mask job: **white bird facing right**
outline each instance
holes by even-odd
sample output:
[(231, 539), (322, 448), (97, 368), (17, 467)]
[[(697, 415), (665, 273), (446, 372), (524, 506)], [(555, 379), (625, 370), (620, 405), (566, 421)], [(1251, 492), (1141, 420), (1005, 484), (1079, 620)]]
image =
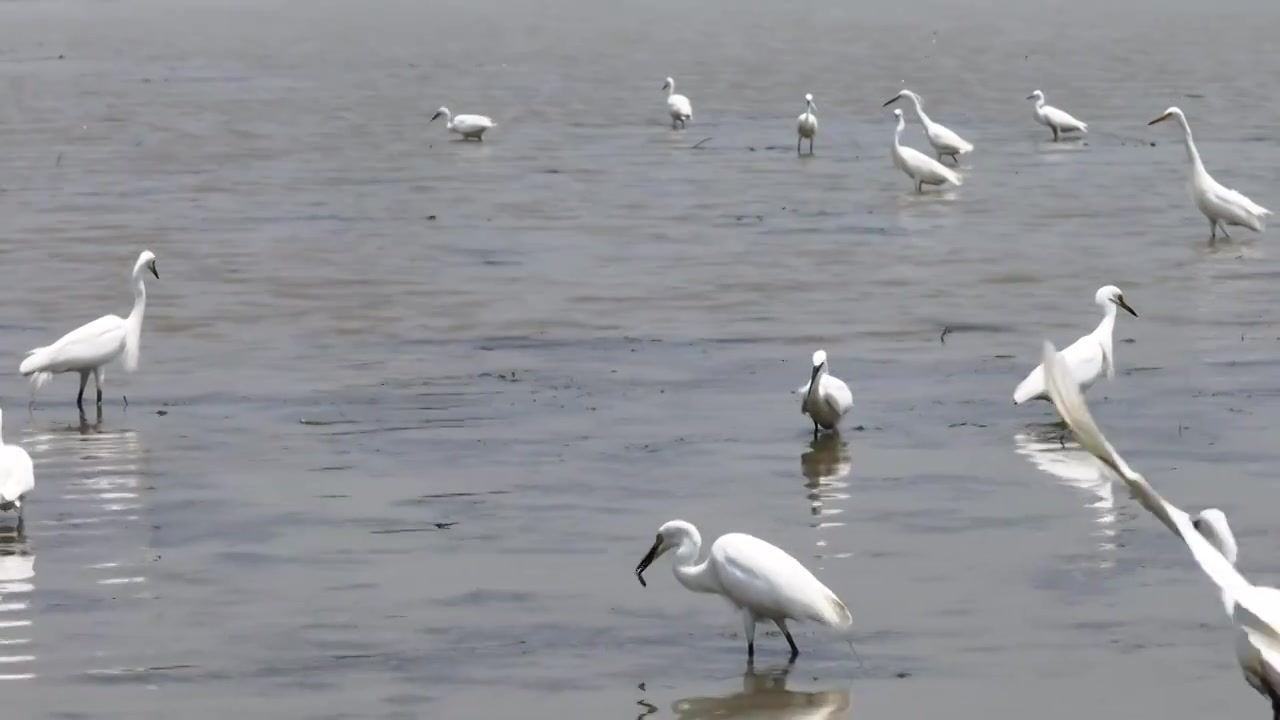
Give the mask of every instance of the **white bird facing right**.
[(654, 543), (634, 571), (642, 586), (646, 585), (642, 574), (659, 557), (670, 550), (675, 550), (673, 571), (678, 582), (691, 591), (721, 595), (740, 611), (748, 644), (748, 659), (753, 658), (755, 626), (758, 622), (773, 621), (782, 632), (790, 645), (792, 661), (798, 656), (799, 650), (787, 627), (787, 620), (812, 621), (841, 631), (847, 641), (853, 619), (846, 605), (797, 560), (778, 547), (750, 535), (735, 533), (723, 535), (713, 543), (706, 559), (698, 563), (702, 541), (696, 526), (681, 520), (673, 520), (661, 525)]
[[(1118, 308), (1122, 308), (1137, 318), (1137, 314), (1126, 302), (1120, 289), (1112, 285), (1101, 287), (1095, 294), (1095, 303), (1104, 309), (1104, 318), (1092, 332), (1080, 338), (1062, 351), (1061, 355), (1073, 378), (1082, 391), (1087, 389), (1104, 375), (1109, 379), (1114, 378), (1113, 334)], [(1040, 364), (1015, 388), (1012, 401), (1017, 405), (1035, 399), (1049, 399), (1044, 376), (1044, 365)]]
[(820, 427), (827, 430), (835, 430), (840, 421), (854, 405), (851, 391), (846, 383), (830, 374), (825, 350), (819, 349), (812, 355), (812, 368), (810, 381), (796, 391), (803, 396), (801, 407), (802, 414), (809, 415), (814, 424), (814, 438), (818, 436)]
[(809, 154), (813, 155), (813, 142), (818, 129), (818, 121), (815, 114), (816, 108), (812, 94), (805, 94), (806, 111), (797, 118), (797, 130), (798, 134), (797, 149), (797, 154), (801, 154), (801, 142), (804, 138), (809, 140)]
[(91, 373), (94, 377), (97, 394), (97, 404), (101, 407), (103, 394), (103, 367), (122, 355), (125, 371), (132, 372), (138, 368), (140, 353), (140, 337), (146, 304), (146, 293), (143, 275), (148, 270), (158, 279), (155, 254), (144, 250), (138, 258), (132, 272), (131, 281), (134, 297), (134, 306), (126, 319), (113, 315), (103, 316), (68, 333), (50, 345), (29, 350), (18, 371), (24, 376), (30, 376), (34, 386), (33, 393), (50, 380), (55, 373), (76, 372), (80, 374), (80, 384), (77, 405), (83, 413), (83, 394)]
[(484, 133), (498, 124), (486, 116), (465, 114), (453, 116), (447, 107), (442, 106), (430, 118), (429, 123), (442, 116), (445, 118), (447, 130), (460, 134), (463, 139), (472, 139), (482, 142)]
[[(5, 511), (16, 510), (19, 516), (19, 527), (21, 527), (23, 512), (23, 502), (26, 496), (34, 487), (34, 474), (32, 461), (28, 453), (21, 446), (5, 444), (0, 436), (0, 510)], [(2, 413), (0, 413), (0, 424), (2, 424)]]
[(895, 108), (893, 112), (897, 120), (891, 152), (895, 165), (915, 182), (917, 192), (923, 192), (923, 185), (941, 185), (948, 182), (957, 186), (962, 185), (962, 178), (957, 172), (938, 161), (912, 148), (900, 144), (900, 134), (906, 126), (902, 110)]
[(1050, 343), (1045, 342), (1044, 356), (1050, 396), (1058, 411), (1081, 445), (1118, 475), (1129, 488), (1134, 498), (1183, 541), (1202, 570), (1218, 588), (1228, 613), (1239, 634), (1237, 641), (1237, 657), (1249, 685), (1271, 701), (1273, 718), (1280, 719), (1280, 589), (1252, 585), (1234, 566), (1235, 542), (1221, 514), (1206, 509), (1197, 520), (1162, 498), (1143, 476), (1131, 468), (1108, 441), (1092, 417), (1083, 395), (1075, 384), (1068, 369)]
[(667, 110), (672, 122), (672, 129), (677, 129), (677, 122), (680, 127), (686, 127), (693, 114), (690, 101), (685, 95), (675, 94), (675, 82), (672, 77), (667, 77), (662, 89), (667, 91)]
[(883, 108), (905, 97), (912, 101), (917, 115), (922, 123), (926, 137), (937, 154), (937, 158), (940, 162), (944, 156), (949, 155), (957, 164), (959, 155), (967, 154), (973, 150), (973, 145), (963, 139), (951, 130), (939, 123), (934, 122), (923, 110), (921, 97), (912, 91), (903, 89), (894, 97), (884, 103)]
[(1218, 183), (1206, 170), (1194, 142), (1189, 124), (1181, 110), (1176, 107), (1170, 107), (1160, 116), (1147, 124), (1152, 125), (1173, 117), (1177, 119), (1184, 133), (1184, 139), (1191, 170), (1189, 185), (1191, 196), (1197, 207), (1208, 219), (1211, 229), (1210, 244), (1215, 241), (1217, 232), (1220, 228), (1225, 237), (1229, 237), (1225, 225), (1245, 226), (1259, 233), (1265, 229), (1265, 217), (1272, 215), (1271, 211), (1255, 203), (1241, 193)]
[(1066, 112), (1055, 107), (1046, 105), (1044, 94), (1037, 89), (1025, 99), (1036, 99), (1034, 114), (1036, 121), (1050, 128), (1055, 142), (1059, 141), (1061, 134), (1076, 132), (1087, 134), (1088, 125)]

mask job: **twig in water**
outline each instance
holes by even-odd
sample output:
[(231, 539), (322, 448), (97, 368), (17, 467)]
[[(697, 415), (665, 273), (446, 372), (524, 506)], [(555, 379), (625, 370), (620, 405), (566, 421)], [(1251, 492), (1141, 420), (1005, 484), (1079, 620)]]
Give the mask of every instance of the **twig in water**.
[(711, 140), (713, 138), (709, 137), (700, 141), (689, 149), (697, 149), (705, 143)]
[(945, 337), (952, 332), (950, 327), (944, 327), (940, 335), (940, 342), (945, 345)]

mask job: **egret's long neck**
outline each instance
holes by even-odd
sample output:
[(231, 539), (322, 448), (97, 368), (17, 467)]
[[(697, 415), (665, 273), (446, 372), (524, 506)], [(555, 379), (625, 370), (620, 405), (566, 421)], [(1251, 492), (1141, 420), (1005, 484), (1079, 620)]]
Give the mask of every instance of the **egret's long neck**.
[(905, 121), (903, 117), (899, 117), (895, 131), (894, 138), (894, 147), (898, 148), (900, 144), (900, 135), (905, 127)]
[(146, 304), (146, 295), (145, 284), (142, 277), (144, 271), (144, 267), (140, 267), (133, 272), (132, 282), (135, 301), (132, 309), (126, 320), (130, 327), (140, 327), (144, 316)]
[(1117, 315), (1117, 308), (1115, 304), (1111, 302), (1104, 302), (1104, 317), (1093, 332), (1094, 335), (1104, 342), (1107, 347), (1110, 348)]
[(812, 399), (818, 395), (822, 379), (827, 375), (828, 371), (824, 364), (812, 376), (806, 397)]
[(928, 125), (931, 121), (930, 119), (923, 109), (921, 99), (913, 93), (909, 97), (914, 105), (916, 113), (924, 125)]
[(676, 549), (673, 566), (673, 571), (676, 578), (682, 585), (691, 591), (705, 593), (716, 593), (718, 586), (711, 574), (714, 573), (708, 561), (698, 562), (698, 558), (701, 548), (701, 537), (695, 536), (686, 540)]
[(1195, 171), (1200, 172), (1205, 172), (1204, 167), (1193, 138), (1192, 132), (1187, 121), (1184, 116), (1178, 114), (1178, 120), (1184, 132), (1184, 140), (1188, 158)]
[(811, 115), (814, 114), (814, 109), (815, 111), (814, 105), (812, 100), (806, 100), (806, 112)]
[(668, 83), (667, 90), (668, 97), (674, 94), (675, 89), (675, 85), (674, 81), (670, 81), (672, 82)]

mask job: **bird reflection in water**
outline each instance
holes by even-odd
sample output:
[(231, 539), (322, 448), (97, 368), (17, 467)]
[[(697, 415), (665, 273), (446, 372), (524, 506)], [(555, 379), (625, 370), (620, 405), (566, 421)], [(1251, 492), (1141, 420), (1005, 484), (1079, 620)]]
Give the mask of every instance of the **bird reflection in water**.
[(4, 528), (0, 533), (0, 681), (13, 680), (27, 680), (37, 677), (30, 669), (36, 658), (31, 653), (31, 620), (29, 597), (34, 590), (35, 558), (26, 535), (11, 528)]
[(1099, 567), (1108, 568), (1115, 564), (1117, 514), (1115, 507), (1111, 477), (1092, 456), (1054, 426), (1044, 430), (1030, 428), (1015, 435), (1015, 452), (1025, 457), (1040, 470), (1058, 479), (1061, 484), (1086, 491), (1091, 500), (1084, 506), (1094, 511), (1097, 528), (1094, 535), (1099, 538), (1098, 548), (1100, 552)]
[[(847, 491), (848, 483), (843, 480), (851, 471), (851, 454), (847, 443), (838, 434), (827, 434), (819, 437), (808, 444), (808, 449), (800, 455), (801, 471), (806, 479), (805, 485), (811, 513), (814, 517), (812, 527), (819, 529), (842, 526), (844, 522), (834, 519), (844, 511), (836, 506), (849, 498)], [(824, 552), (823, 556), (844, 557), (850, 554)], [(825, 548), (826, 540), (820, 536), (817, 545)]]
[(750, 666), (743, 676), (743, 691), (717, 697), (695, 697), (676, 701), (672, 708), (677, 717), (683, 720), (719, 719), (756, 720), (830, 720), (850, 717), (851, 700), (848, 688), (818, 691), (793, 691), (786, 688), (791, 665), (759, 671)]

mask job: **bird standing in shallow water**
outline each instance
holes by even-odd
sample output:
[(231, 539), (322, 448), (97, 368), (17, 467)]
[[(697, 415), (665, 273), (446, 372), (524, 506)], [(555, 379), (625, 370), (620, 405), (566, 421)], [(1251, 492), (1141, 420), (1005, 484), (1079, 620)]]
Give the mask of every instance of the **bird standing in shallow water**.
[(693, 114), (690, 101), (686, 96), (675, 93), (675, 83), (672, 77), (667, 77), (662, 89), (667, 91), (667, 110), (672, 122), (672, 129), (677, 129), (677, 122), (680, 127), (686, 127)]
[(134, 305), (128, 317), (123, 319), (114, 315), (107, 315), (71, 331), (50, 345), (29, 350), (18, 371), (24, 376), (30, 376), (34, 386), (33, 393), (50, 380), (55, 373), (76, 372), (80, 374), (80, 386), (76, 404), (83, 414), (83, 394), (91, 373), (94, 377), (97, 394), (97, 405), (102, 406), (104, 366), (118, 357), (123, 357), (124, 370), (132, 372), (137, 369), (140, 356), (140, 337), (146, 304), (146, 293), (143, 275), (148, 270), (158, 279), (155, 254), (144, 250), (138, 258), (132, 271), (131, 284), (134, 295)]
[(798, 134), (797, 149), (797, 154), (801, 154), (801, 142), (804, 138), (809, 140), (809, 154), (813, 155), (813, 144), (818, 128), (818, 121), (815, 114), (816, 108), (812, 94), (805, 94), (806, 111), (797, 118), (797, 130)]
[(699, 531), (689, 522), (673, 520), (661, 525), (654, 543), (635, 570), (641, 585), (647, 585), (642, 574), (658, 558), (670, 550), (675, 550), (673, 571), (678, 582), (693, 592), (719, 594), (740, 610), (748, 645), (748, 658), (754, 658), (755, 624), (764, 621), (774, 622), (785, 637), (790, 647), (792, 661), (798, 656), (799, 650), (787, 626), (788, 620), (817, 622), (847, 634), (852, 624), (851, 614), (843, 602), (796, 559), (774, 545), (749, 535), (736, 533), (723, 535), (713, 543), (706, 559), (698, 563), (702, 542)]
[(1088, 124), (1078, 120), (1068, 113), (1055, 107), (1046, 105), (1044, 94), (1038, 89), (1026, 98), (1036, 100), (1034, 112), (1035, 119), (1041, 124), (1050, 128), (1055, 142), (1059, 141), (1061, 134), (1076, 132), (1087, 133)]
[(809, 415), (814, 424), (814, 438), (818, 436), (820, 427), (827, 430), (835, 430), (843, 417), (854, 405), (851, 391), (846, 383), (830, 374), (825, 351), (820, 349), (812, 355), (812, 368), (810, 381), (796, 391), (803, 396), (801, 407), (802, 414)]
[[(19, 516), (18, 529), (20, 533), (23, 523), (23, 505), (26, 495), (34, 489), (34, 476), (32, 460), (27, 452), (21, 446), (5, 444), (0, 436), (0, 511), (16, 510)], [(2, 425), (2, 413), (0, 413), (0, 425)]]
[(442, 116), (445, 118), (447, 130), (460, 134), (463, 139), (472, 139), (482, 142), (484, 132), (498, 125), (487, 116), (462, 114), (464, 115), (453, 116), (447, 107), (442, 106), (430, 118), (429, 123)]
[(957, 186), (962, 185), (962, 178), (957, 172), (938, 161), (908, 146), (901, 145), (900, 140), (901, 133), (906, 126), (902, 110), (895, 107), (893, 113), (897, 120), (891, 152), (894, 164), (914, 181), (917, 192), (923, 192), (923, 185), (941, 185), (948, 182)]
[(903, 89), (893, 98), (883, 103), (884, 108), (901, 98), (906, 97), (912, 101), (917, 115), (920, 119), (927, 139), (937, 154), (937, 158), (940, 162), (944, 156), (948, 155), (958, 164), (958, 156), (966, 154), (973, 150), (974, 146), (943, 125), (935, 122), (924, 112), (920, 96), (909, 90)]
[[(1061, 352), (1064, 361), (1081, 391), (1086, 390), (1104, 375), (1109, 379), (1114, 376), (1113, 335), (1118, 308), (1122, 308), (1137, 318), (1137, 314), (1126, 302), (1119, 288), (1109, 285), (1101, 288), (1095, 293), (1095, 303), (1104, 308), (1104, 318), (1092, 332), (1080, 338)], [(1015, 406), (1033, 399), (1049, 399), (1045, 382), (1044, 367), (1041, 363), (1014, 389), (1013, 400)]]

